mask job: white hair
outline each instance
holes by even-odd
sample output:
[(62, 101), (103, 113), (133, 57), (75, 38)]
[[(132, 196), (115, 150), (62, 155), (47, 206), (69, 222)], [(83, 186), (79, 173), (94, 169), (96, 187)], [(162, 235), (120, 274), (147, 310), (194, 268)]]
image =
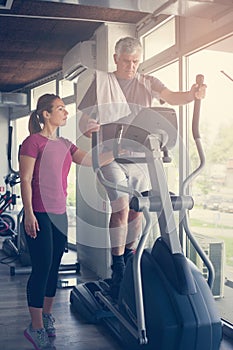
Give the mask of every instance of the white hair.
[(142, 52), (142, 46), (139, 39), (131, 37), (124, 37), (117, 41), (116, 45), (115, 46), (115, 54), (118, 56), (123, 53), (132, 54), (136, 53), (137, 52)]

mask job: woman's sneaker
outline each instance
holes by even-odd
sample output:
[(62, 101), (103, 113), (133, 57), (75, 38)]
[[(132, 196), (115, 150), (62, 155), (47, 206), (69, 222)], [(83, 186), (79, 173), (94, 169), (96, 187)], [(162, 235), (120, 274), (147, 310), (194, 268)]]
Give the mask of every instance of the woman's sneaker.
[(44, 328), (40, 329), (36, 329), (34, 330), (31, 325), (24, 331), (24, 336), (32, 343), (36, 350), (48, 350), (55, 349), (49, 341), (48, 336), (45, 329)]
[(48, 335), (48, 337), (55, 337), (56, 335), (56, 330), (54, 326), (55, 320), (53, 316), (51, 315), (53, 314), (43, 314), (43, 321), (44, 327)]

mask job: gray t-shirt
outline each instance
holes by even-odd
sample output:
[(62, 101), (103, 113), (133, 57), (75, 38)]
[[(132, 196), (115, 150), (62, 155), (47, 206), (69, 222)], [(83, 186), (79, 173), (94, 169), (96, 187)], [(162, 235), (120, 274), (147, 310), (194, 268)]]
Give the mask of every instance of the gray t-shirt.
[[(166, 87), (160, 80), (154, 77), (149, 75), (145, 75), (139, 73), (132, 79), (121, 79), (117, 78), (119, 84), (128, 103), (132, 111), (135, 105), (142, 107), (151, 107), (153, 99), (160, 99), (160, 94)], [(96, 106), (97, 102), (96, 85), (96, 79), (94, 79), (86, 93), (83, 98), (78, 107), (79, 110), (83, 111)]]
[[(125, 97), (131, 111), (131, 114), (126, 117), (130, 120), (134, 118), (142, 108), (147, 107), (151, 107), (154, 99), (160, 99), (160, 94), (166, 87), (160, 80), (152, 76), (143, 74), (137, 73), (133, 79), (121, 79), (117, 78), (118, 83)], [(95, 77), (83, 98), (78, 107), (78, 109), (95, 118), (96, 114), (98, 114), (97, 102), (96, 83), (96, 79)], [(115, 129), (111, 125), (107, 124), (102, 131), (102, 141), (105, 141), (114, 138), (115, 133)]]

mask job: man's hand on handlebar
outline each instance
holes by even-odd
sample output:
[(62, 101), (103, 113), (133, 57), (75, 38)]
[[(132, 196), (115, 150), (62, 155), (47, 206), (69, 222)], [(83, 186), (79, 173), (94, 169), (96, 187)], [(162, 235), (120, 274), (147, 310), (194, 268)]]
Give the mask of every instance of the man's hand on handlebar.
[(206, 88), (207, 88), (206, 84), (203, 84), (199, 86), (198, 84), (193, 84), (190, 91), (193, 97), (193, 99), (201, 99), (205, 98), (206, 92)]

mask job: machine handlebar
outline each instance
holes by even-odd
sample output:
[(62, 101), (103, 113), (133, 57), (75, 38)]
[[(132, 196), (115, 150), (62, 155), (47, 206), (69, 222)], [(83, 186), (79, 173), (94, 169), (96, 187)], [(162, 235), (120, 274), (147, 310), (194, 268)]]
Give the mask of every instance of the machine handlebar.
[(100, 168), (99, 159), (99, 133), (97, 132), (92, 132), (92, 166), (94, 171), (96, 171)]
[[(201, 100), (195, 97), (194, 104), (193, 116), (192, 125), (192, 131), (194, 140), (196, 140), (198, 138), (200, 138), (199, 126), (200, 110), (201, 104)], [(196, 83), (198, 86), (198, 88), (203, 85), (204, 81), (204, 77), (202, 74), (198, 74), (196, 77)]]

